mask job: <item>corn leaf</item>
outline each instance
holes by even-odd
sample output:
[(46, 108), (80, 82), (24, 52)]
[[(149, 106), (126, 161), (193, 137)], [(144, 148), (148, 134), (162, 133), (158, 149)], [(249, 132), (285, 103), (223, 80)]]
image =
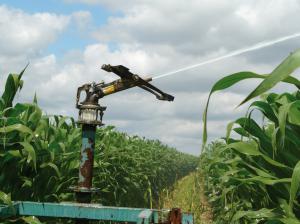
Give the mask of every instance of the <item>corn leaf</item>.
[(290, 76), (292, 72), (294, 72), (300, 65), (300, 50), (297, 50), (289, 55), (280, 65), (273, 70), (269, 76), (265, 79), (239, 104), (241, 105), (245, 103), (251, 99), (264, 93), (272, 88), (278, 83), (284, 80)]
[(0, 128), (0, 133), (7, 133), (11, 132), (16, 131), (23, 133), (27, 133), (32, 135), (33, 134), (32, 130), (27, 127), (27, 126), (20, 124), (13, 124), (15, 125), (5, 126)]
[[(226, 89), (241, 81), (248, 79), (258, 78), (261, 79), (266, 79), (267, 75), (262, 75), (255, 73), (246, 71), (244, 72), (240, 72), (229, 75), (221, 79), (214, 84), (209, 94), (207, 102), (204, 110), (203, 117), (203, 129), (202, 146), (202, 150), (206, 144), (207, 140), (207, 120), (208, 108), (211, 96), (213, 93), (222, 90)], [(289, 76), (282, 80), (281, 81), (292, 84), (298, 87), (300, 87), (300, 81), (297, 79), (291, 76)]]
[(7, 79), (4, 91), (1, 98), (2, 98), (0, 105), (0, 111), (3, 111), (5, 108), (13, 106), (12, 105), (12, 103), (16, 94), (18, 90), (22, 88), (23, 83), (21, 79), (28, 65), (29, 64), (27, 64), (20, 74), (10, 74)]
[(293, 208), (294, 200), (295, 200), (297, 193), (299, 189), (300, 181), (300, 160), (296, 165), (293, 171), (292, 178), (291, 186), (290, 191), (290, 195), (289, 204), (291, 211)]
[(22, 219), (25, 223), (30, 224), (42, 224), (39, 220), (39, 219), (34, 216), (30, 216), (28, 217), (23, 217)]
[(27, 158), (27, 162), (28, 164), (31, 160), (32, 161), (35, 171), (36, 169), (36, 163), (37, 163), (36, 159), (36, 155), (35, 151), (33, 147), (30, 143), (26, 142), (20, 142), (20, 143), (23, 147), (23, 148), (28, 154)]

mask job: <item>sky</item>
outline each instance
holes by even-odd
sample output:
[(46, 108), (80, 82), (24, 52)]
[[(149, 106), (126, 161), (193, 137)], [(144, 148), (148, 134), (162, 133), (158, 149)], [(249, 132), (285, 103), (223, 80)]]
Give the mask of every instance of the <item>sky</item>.
[[(30, 61), (30, 65), (24, 76), (24, 87), (17, 97), (16, 101), (31, 102), (36, 92), (38, 97), (38, 102), (46, 114), (58, 114), (76, 117), (78, 112), (75, 107), (76, 88), (85, 83), (113, 80), (117, 77), (100, 69), (102, 64), (123, 65), (129, 68), (134, 73), (144, 76), (155, 76), (225, 54), (231, 51), (260, 42), (300, 32), (300, 0), (191, 0), (187, 1), (171, 0), (138, 0), (117, 1), (109, 0), (1, 0), (0, 5), (0, 92), (2, 92), (7, 74), (19, 72)], [(155, 85), (164, 91), (175, 96), (175, 102), (165, 102), (156, 100), (154, 96), (136, 88), (106, 97), (100, 101), (101, 105), (108, 107), (104, 116), (104, 124), (114, 125), (118, 130), (152, 139), (158, 139), (164, 143), (181, 151), (198, 155), (201, 149), (202, 127), (202, 116), (209, 92), (213, 84), (222, 77), (240, 71), (252, 71), (263, 74), (269, 73), (291, 52), (299, 48), (300, 38), (277, 44), (269, 47), (230, 58), (153, 81)], [(208, 126), (209, 141), (225, 136), (227, 123), (245, 114), (248, 104), (241, 107), (235, 108), (255, 87), (260, 81), (246, 81), (213, 96), (209, 107)], [(282, 84), (274, 90), (279, 92), (295, 90), (289, 86)]]

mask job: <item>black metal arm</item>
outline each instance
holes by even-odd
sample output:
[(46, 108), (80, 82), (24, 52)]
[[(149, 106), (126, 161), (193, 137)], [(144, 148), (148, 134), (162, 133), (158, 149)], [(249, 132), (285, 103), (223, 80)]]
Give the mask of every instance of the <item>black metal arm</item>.
[[(137, 86), (155, 95), (157, 99), (162, 100), (169, 101), (173, 101), (174, 97), (162, 91), (149, 83), (152, 79), (150, 78), (144, 79), (137, 75), (130, 72), (128, 68), (122, 65), (112, 66), (108, 64), (107, 65), (103, 64), (102, 69), (108, 72), (112, 72), (120, 77), (120, 79), (114, 81), (109, 83), (102, 82), (97, 84), (95, 83), (85, 84), (78, 88), (76, 102), (76, 108), (80, 107), (80, 104), (98, 104), (98, 100), (103, 97), (124, 90)], [(86, 94), (86, 99), (81, 103), (79, 103), (80, 97), (83, 90)]]

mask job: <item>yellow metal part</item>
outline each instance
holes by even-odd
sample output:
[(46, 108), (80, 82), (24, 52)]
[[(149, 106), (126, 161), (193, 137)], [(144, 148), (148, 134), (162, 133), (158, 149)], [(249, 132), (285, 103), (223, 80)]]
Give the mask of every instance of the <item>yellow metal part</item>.
[(103, 93), (106, 95), (114, 93), (116, 90), (114, 83), (113, 85), (108, 86), (104, 88), (103, 89)]

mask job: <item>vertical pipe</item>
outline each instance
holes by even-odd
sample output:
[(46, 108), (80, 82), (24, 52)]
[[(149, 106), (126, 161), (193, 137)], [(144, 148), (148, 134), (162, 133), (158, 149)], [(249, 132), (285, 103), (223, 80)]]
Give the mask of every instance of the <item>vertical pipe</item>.
[[(78, 189), (76, 193), (76, 199), (78, 203), (91, 203), (92, 195), (92, 187), (93, 169), (94, 157), (95, 141), (96, 129), (96, 125), (84, 124), (82, 126), (82, 143), (80, 155), (79, 179), (78, 182)], [(87, 224), (90, 222), (87, 220), (81, 220), (79, 219), (74, 223), (79, 224)]]
[(82, 129), (82, 143), (80, 159), (79, 179), (78, 183), (79, 187), (86, 188), (90, 189), (92, 186), (93, 168), (94, 156), (95, 140), (96, 126), (94, 125), (83, 124)]

